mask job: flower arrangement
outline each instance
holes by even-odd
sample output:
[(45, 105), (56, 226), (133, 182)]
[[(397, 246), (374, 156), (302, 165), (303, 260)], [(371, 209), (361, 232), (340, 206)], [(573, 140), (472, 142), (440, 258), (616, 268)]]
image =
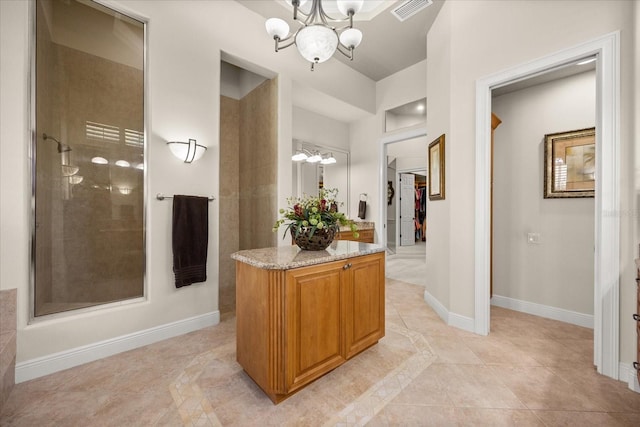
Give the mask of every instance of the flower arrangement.
[(288, 209), (280, 209), (279, 212), (283, 217), (274, 223), (273, 232), (277, 231), (279, 227), (287, 222), (283, 239), (286, 237), (287, 231), (292, 231), (292, 235), (296, 237), (305, 230), (308, 231), (310, 237), (318, 230), (324, 230), (333, 228), (337, 230), (339, 226), (349, 226), (355, 238), (359, 236), (357, 232), (357, 227), (354, 222), (346, 217), (345, 214), (338, 211), (338, 205), (336, 201), (338, 190), (334, 189), (320, 189), (318, 196), (310, 196), (305, 194), (302, 198), (294, 197), (287, 198), (288, 205)]

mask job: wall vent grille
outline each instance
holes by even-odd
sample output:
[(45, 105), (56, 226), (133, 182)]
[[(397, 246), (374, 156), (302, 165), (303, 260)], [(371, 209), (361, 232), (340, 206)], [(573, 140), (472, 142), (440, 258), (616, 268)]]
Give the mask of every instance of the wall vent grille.
[(391, 12), (400, 22), (404, 21), (415, 14), (432, 4), (432, 0), (407, 0), (401, 4), (397, 7), (391, 10)]

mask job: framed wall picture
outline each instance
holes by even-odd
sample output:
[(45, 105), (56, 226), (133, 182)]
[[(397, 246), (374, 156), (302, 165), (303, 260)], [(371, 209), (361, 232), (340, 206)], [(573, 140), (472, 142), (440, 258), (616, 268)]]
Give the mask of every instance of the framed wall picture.
[(428, 188), (429, 200), (445, 200), (445, 135), (443, 134), (428, 145), (428, 164), (429, 168), (428, 173)]
[(545, 135), (544, 150), (544, 198), (577, 198), (594, 197), (595, 187), (595, 153), (595, 128), (582, 129)]

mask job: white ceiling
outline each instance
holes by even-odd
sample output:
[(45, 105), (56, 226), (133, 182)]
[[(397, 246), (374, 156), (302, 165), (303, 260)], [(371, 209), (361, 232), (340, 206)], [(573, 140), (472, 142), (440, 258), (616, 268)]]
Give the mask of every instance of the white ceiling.
[[(429, 6), (402, 22), (391, 14), (391, 10), (404, 2), (404, 0), (390, 1), (377, 1), (367, 0), (364, 6), (376, 4), (375, 8), (370, 12), (363, 11), (361, 16), (355, 15), (354, 27), (362, 31), (363, 35), (362, 43), (354, 50), (354, 60), (350, 61), (338, 52), (331, 60), (338, 60), (350, 66), (373, 80), (377, 81), (426, 59), (426, 36), (445, 0), (436, 0)], [(297, 29), (299, 25), (292, 18), (292, 11), (283, 0), (235, 0), (249, 9), (265, 18), (278, 17), (288, 22), (292, 30)], [(335, 10), (331, 4), (335, 0), (323, 0), (323, 6), (327, 12)], [(359, 20), (359, 18), (368, 18), (368, 20)], [(319, 63), (318, 68), (323, 66)], [(301, 61), (305, 60), (300, 56)]]
[[(401, 22), (390, 12), (406, 0), (381, 1), (366, 0), (363, 10), (355, 17), (354, 26), (363, 32), (363, 41), (355, 51), (355, 61), (350, 61), (338, 52), (330, 61), (339, 60), (375, 81), (380, 80), (419, 62), (426, 58), (426, 35), (446, 0), (433, 0), (432, 4), (416, 14)], [(347, 123), (365, 117), (368, 113), (311, 88), (294, 81), (293, 104), (297, 106)], [(235, 0), (239, 3), (265, 18), (276, 17), (286, 20), (293, 31), (299, 26), (292, 18), (292, 10), (289, 0)], [(585, 66), (569, 66), (543, 73), (539, 76), (531, 78), (493, 90), (493, 96), (498, 96), (537, 84), (593, 69), (596, 64), (592, 63)], [(324, 9), (331, 15), (340, 16), (335, 10), (335, 0), (322, 0)], [(238, 66), (248, 68), (234, 58), (223, 59)], [(270, 78), (274, 77), (256, 70), (250, 70)], [(323, 64), (318, 64), (318, 72)], [(265, 30), (264, 37), (269, 37)], [(300, 56), (300, 62), (305, 60)]]

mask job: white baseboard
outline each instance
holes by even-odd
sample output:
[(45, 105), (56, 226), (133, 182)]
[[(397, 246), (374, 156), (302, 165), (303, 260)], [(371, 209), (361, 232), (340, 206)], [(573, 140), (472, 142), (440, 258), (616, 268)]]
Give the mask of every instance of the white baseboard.
[(463, 330), (473, 333), (475, 333), (475, 322), (473, 318), (466, 317), (455, 313), (449, 312), (449, 320), (448, 324)]
[(626, 363), (620, 362), (619, 365), (619, 377), (622, 382), (626, 381), (628, 384), (628, 388), (640, 394), (640, 383), (638, 382), (637, 373), (636, 371), (630, 363)]
[(576, 325), (588, 328), (593, 329), (594, 325), (594, 319), (593, 315), (589, 315), (559, 308), (511, 298), (497, 295), (493, 295), (491, 301), (491, 305), (535, 315)]
[(216, 311), (129, 334), (38, 358), (17, 363), (15, 369), (15, 383), (23, 382), (83, 364), (170, 338), (181, 335), (220, 323), (220, 312)]
[(424, 292), (424, 300), (438, 315), (446, 324), (464, 330), (471, 332), (474, 332), (474, 319), (450, 312), (449, 310), (426, 290)]
[(425, 289), (424, 294), (424, 300), (438, 315), (446, 324), (449, 324), (449, 312), (447, 308), (438, 300), (434, 297)]

